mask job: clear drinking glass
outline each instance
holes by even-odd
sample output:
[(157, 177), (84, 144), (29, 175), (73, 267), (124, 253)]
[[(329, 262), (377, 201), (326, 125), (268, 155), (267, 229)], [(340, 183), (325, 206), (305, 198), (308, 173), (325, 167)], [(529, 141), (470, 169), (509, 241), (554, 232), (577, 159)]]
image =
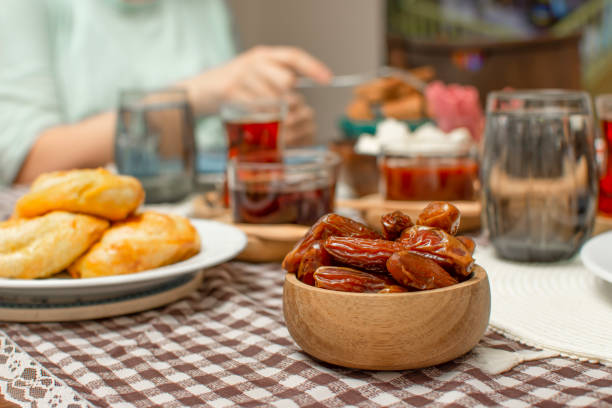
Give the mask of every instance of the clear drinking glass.
[(156, 91), (130, 90), (122, 91), (120, 95), (115, 142), (115, 160), (117, 168), (120, 173), (134, 176), (140, 180), (146, 193), (146, 202), (153, 203), (176, 201), (186, 197), (192, 190), (194, 175), (194, 124), (192, 112), (185, 91), (180, 89), (168, 89)]
[(488, 97), (484, 148), (482, 161), (483, 215), (493, 246), (500, 257), (520, 261), (555, 261), (573, 256), (591, 233), (596, 213), (598, 188), (596, 160), (594, 154), (594, 127), (591, 103), (587, 93), (575, 91), (540, 90), (536, 91), (508, 91), (491, 93)]

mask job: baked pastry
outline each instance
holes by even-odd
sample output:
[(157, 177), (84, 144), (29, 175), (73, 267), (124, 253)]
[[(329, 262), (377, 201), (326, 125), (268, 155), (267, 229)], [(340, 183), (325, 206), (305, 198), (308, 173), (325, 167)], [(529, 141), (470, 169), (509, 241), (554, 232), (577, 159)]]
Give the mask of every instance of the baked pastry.
[[(354, 88), (354, 98), (347, 106), (345, 112), (347, 117), (354, 120), (371, 120), (381, 116), (405, 120), (411, 120), (423, 118), (425, 114), (425, 101), (421, 92), (400, 76), (379, 77)], [(428, 66), (424, 66), (408, 70), (417, 78), (424, 82), (429, 82), (435, 75), (434, 69)]]
[(162, 214), (153, 212), (146, 212), (131, 216), (127, 219), (116, 223), (104, 233), (102, 239), (72, 265), (67, 269), (73, 278), (88, 278), (113, 275), (129, 274), (170, 264), (189, 258), (199, 252), (200, 246), (199, 236), (196, 230), (186, 218), (175, 215)]
[(420, 94), (413, 94), (412, 96), (408, 96), (403, 98), (390, 101), (384, 103), (381, 109), (385, 117), (398, 119), (399, 120), (412, 120), (422, 118), (424, 115), (424, 100)]
[(26, 279), (43, 278), (48, 277), (63, 270), (88, 249), (95, 242), (100, 238), (109, 225), (108, 221), (89, 216), (57, 211), (39, 217), (28, 219), (15, 219), (0, 223), (0, 277)]
[(93, 215), (115, 221), (123, 219), (140, 206), (144, 199), (144, 191), (139, 181), (133, 177), (116, 175), (104, 169), (95, 169), (75, 170), (54, 172), (41, 175), (34, 181), (29, 192), (18, 201), (15, 208), (16, 216), (22, 218), (33, 217), (57, 210)]
[(365, 100), (369, 103), (382, 103), (387, 100), (394, 99), (396, 93), (397, 87), (403, 84), (401, 79), (393, 77), (382, 77), (384, 78), (379, 78), (358, 86), (354, 90), (354, 94), (359, 98)]
[(435, 69), (431, 66), (422, 66), (414, 68), (408, 70), (412, 73), (411, 74), (415, 76), (423, 81), (427, 82), (431, 81), (435, 78), (436, 74)]
[(346, 115), (350, 118), (354, 120), (370, 120), (374, 119), (374, 114), (369, 104), (365, 99), (361, 99), (357, 98), (348, 105), (346, 109)]

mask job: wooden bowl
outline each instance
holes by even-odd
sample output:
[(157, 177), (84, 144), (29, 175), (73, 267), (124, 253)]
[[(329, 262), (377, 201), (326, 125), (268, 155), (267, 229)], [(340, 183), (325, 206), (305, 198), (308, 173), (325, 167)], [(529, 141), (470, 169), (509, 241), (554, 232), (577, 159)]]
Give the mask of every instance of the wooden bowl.
[(444, 288), (418, 292), (387, 294), (370, 294), (341, 292), (318, 288), (304, 284), (293, 274), (287, 274), (284, 282), (283, 306), (286, 325), (295, 342), (308, 354), (325, 362), (345, 367), (372, 370), (394, 370), (413, 369), (436, 365), (452, 360), (470, 351), (482, 337), (488, 324), (490, 309), (490, 289), (486, 272), (480, 266), (476, 266), (471, 278), (461, 283)]

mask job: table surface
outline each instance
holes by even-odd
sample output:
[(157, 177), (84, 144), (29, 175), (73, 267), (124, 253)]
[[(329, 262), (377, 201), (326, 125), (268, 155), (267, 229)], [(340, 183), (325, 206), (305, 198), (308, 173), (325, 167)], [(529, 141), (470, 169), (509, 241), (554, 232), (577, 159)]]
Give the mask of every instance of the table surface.
[[(612, 406), (612, 367), (558, 357), (524, 363), (500, 375), (487, 374), (471, 363), (470, 354), (448, 363), (420, 370), (382, 372), (347, 369), (316, 361), (302, 352), (292, 340), (284, 324), (282, 313), (282, 285), (284, 274), (278, 264), (253, 264), (230, 262), (208, 270), (202, 286), (187, 298), (165, 307), (133, 315), (84, 322), (23, 324), (0, 323), (0, 367), (4, 365), (13, 376), (0, 376), (0, 392), (7, 401), (23, 403), (35, 401), (43, 406), (54, 403), (58, 406), (198, 406), (343, 406), (498, 406), (513, 407)], [(488, 330), (480, 345), (511, 351), (529, 348)], [(19, 191), (0, 192), (0, 218), (7, 215)], [(0, 396), (0, 407), (12, 406)]]

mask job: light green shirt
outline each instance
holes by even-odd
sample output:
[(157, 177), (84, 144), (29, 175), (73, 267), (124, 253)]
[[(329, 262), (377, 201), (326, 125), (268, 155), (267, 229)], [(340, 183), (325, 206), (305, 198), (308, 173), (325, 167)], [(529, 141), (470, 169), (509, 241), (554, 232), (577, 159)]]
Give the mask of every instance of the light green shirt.
[[(122, 0), (3, 0), (0, 9), (0, 185), (11, 183), (16, 176), (29, 150), (41, 131), (51, 126), (77, 122), (89, 116), (116, 109), (120, 89), (156, 89), (189, 77), (228, 60), (235, 54), (235, 50), (229, 17), (223, 0), (153, 0), (129, 3)], [(211, 118), (199, 121), (197, 131), (199, 146), (223, 144), (222, 130), (218, 119)]]

